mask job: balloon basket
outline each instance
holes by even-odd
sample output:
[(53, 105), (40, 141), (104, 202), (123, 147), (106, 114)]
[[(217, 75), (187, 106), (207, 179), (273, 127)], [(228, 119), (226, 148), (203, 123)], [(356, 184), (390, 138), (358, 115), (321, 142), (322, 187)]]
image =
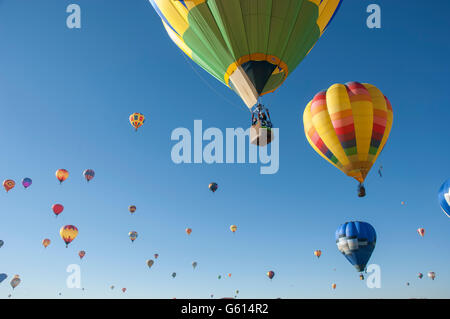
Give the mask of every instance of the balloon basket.
[(250, 140), (251, 144), (259, 146), (265, 146), (271, 143), (271, 142), (274, 138), (274, 136), (273, 132), (270, 128), (262, 126), (260, 122), (258, 122), (258, 123), (251, 126), (250, 131)]

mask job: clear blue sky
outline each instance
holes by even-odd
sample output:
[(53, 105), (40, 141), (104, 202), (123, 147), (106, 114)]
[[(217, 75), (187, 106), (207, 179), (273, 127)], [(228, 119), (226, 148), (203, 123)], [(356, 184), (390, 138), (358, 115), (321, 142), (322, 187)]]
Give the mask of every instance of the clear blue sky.
[[(172, 130), (180, 126), (192, 129), (195, 118), (203, 120), (203, 127), (248, 127), (249, 114), (237, 96), (196, 66), (200, 79), (167, 35), (148, 0), (52, 0), (28, 1), (2, 0), (0, 8), (0, 179), (12, 178), (19, 184), (10, 193), (0, 192), (0, 238), (6, 242), (0, 250), (0, 271), (10, 277), (0, 285), (0, 299), (12, 292), (9, 282), (16, 273), (23, 279), (12, 295), (16, 298), (57, 298), (60, 291), (67, 298), (201, 298), (233, 296), (237, 288), (241, 298), (450, 298), (450, 255), (446, 244), (450, 238), (450, 220), (439, 209), (436, 191), (450, 175), (448, 140), (450, 45), (447, 39), (450, 23), (443, 13), (450, 11), (448, 0), (425, 6), (424, 1), (346, 0), (332, 23), (309, 55), (278, 91), (262, 100), (270, 109), (275, 126), (280, 128), (280, 171), (274, 175), (259, 175), (259, 164), (175, 165), (170, 158)], [(314, 94), (332, 84), (352, 81), (376, 84), (392, 103), (395, 122), (387, 145), (366, 182), (368, 195), (364, 200), (356, 197), (356, 182), (323, 160), (309, 145), (304, 136), (302, 118), (304, 107)], [(381, 266), (382, 289), (368, 289), (357, 273), (337, 249), (333, 233), (342, 222), (358, 219), (371, 223), (378, 233), (378, 242), (370, 262)], [(82, 7), (82, 30), (70, 30), (65, 26), (67, 4), (76, 3)], [(373, 30), (366, 28), (366, 6), (377, 2), (382, 8), (382, 28)], [(84, 291), (66, 288), (67, 265), (80, 263)], [(76, 224), (80, 233), (67, 250), (58, 233), (61, 225)], [(127, 120), (132, 112), (143, 112), (148, 119), (136, 134)], [(71, 174), (61, 187), (53, 174), (59, 168), (66, 168)], [(88, 185), (81, 174), (86, 167), (96, 170), (95, 179)], [(437, 280), (417, 279), (417, 272), (436, 271)], [(59, 201), (66, 210), (56, 219), (50, 208)], [(20, 183), (23, 177), (33, 178), (33, 185), (25, 191)], [(145, 264), (156, 252), (161, 255), (151, 270)], [(212, 180), (220, 185), (215, 195), (206, 188)], [(132, 229), (140, 233), (133, 245), (127, 236)], [(272, 283), (264, 274), (271, 269), (276, 273)], [(53, 241), (46, 250), (41, 245), (43, 237)], [(138, 206), (135, 215), (127, 213), (130, 204)], [(425, 227), (425, 238), (420, 238), (415, 229)], [(81, 262), (76, 254), (83, 249), (88, 253)], [(375, 169), (383, 165), (384, 178), (379, 178)], [(313, 255), (315, 248), (324, 252), (318, 261)], [(232, 223), (239, 226), (234, 236), (228, 228)], [(194, 230), (190, 238), (184, 233), (187, 226)], [(195, 272), (190, 265), (193, 261), (199, 262)], [(338, 286), (334, 292), (330, 287), (333, 282)], [(118, 290), (127, 287), (126, 295)]]

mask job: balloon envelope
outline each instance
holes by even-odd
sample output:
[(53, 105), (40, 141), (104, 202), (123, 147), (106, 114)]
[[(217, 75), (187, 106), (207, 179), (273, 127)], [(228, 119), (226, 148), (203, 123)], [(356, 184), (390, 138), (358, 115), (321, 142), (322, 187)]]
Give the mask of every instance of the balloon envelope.
[(217, 183), (210, 183), (209, 185), (209, 189), (213, 192), (215, 192), (218, 188), (218, 187)]
[(69, 172), (65, 169), (58, 169), (55, 174), (57, 179), (58, 179), (60, 183), (61, 183), (67, 179), (69, 175)]
[(94, 178), (95, 174), (94, 170), (90, 169), (86, 169), (83, 173), (84, 176), (87, 181), (88, 182)]
[(267, 274), (267, 275), (271, 280), (274, 276), (276, 274), (272, 271), (268, 271)]
[(4, 245), (4, 241), (2, 240), (0, 240), (0, 248)]
[(447, 216), (448, 217), (450, 217), (450, 179), (448, 179), (448, 180), (444, 182), (440, 188), (438, 193), (438, 197), (439, 203), (443, 211)]
[(144, 124), (145, 120), (145, 116), (143, 114), (139, 113), (134, 113), (130, 115), (129, 119), (130, 123), (135, 129), (137, 131), (139, 127), (140, 127)]
[(128, 233), (130, 239), (131, 239), (132, 242), (134, 242), (134, 240), (138, 237), (138, 233), (135, 231), (131, 231), (130, 233), (129, 231), (129, 235)]
[(0, 276), (0, 283), (1, 283), (7, 278), (7, 274), (3, 273), (1, 273)]
[(3, 187), (5, 188), (6, 192), (7, 192), (13, 188), (15, 187), (15, 183), (14, 180), (8, 179), (3, 181)]
[(374, 228), (369, 223), (358, 221), (347, 222), (339, 226), (335, 233), (336, 244), (338, 249), (356, 269), (357, 271), (362, 272), (365, 268), (375, 247), (376, 241), (376, 233)]
[(27, 187), (31, 186), (32, 182), (31, 178), (26, 178), (28, 177), (24, 178), (22, 181), (22, 186), (23, 184), (24, 188), (29, 188)]
[(66, 244), (66, 247), (76, 238), (78, 234), (78, 228), (72, 225), (65, 225), (67, 226), (63, 226), (60, 230), (60, 235)]
[(147, 264), (150, 269), (154, 263), (154, 261), (152, 260), (147, 260)]
[(54, 204), (52, 207), (52, 209), (55, 215), (57, 216), (61, 213), (63, 212), (64, 208), (64, 206), (60, 204)]

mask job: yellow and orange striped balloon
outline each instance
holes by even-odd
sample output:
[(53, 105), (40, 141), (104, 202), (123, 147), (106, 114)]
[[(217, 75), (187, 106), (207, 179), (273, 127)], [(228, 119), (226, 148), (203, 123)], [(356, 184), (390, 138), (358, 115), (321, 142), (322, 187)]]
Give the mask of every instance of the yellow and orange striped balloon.
[(320, 92), (309, 102), (304, 111), (303, 118), (305, 134), (308, 141), (315, 151), (333, 165), (349, 176), (354, 178), (361, 183), (363, 183), (372, 166), (383, 149), (389, 136), (393, 121), (393, 111), (389, 101), (378, 88), (370, 84), (354, 82), (344, 84), (334, 84), (325, 91)]
[(50, 245), (51, 242), (50, 239), (45, 239), (42, 241), (42, 245), (46, 248)]

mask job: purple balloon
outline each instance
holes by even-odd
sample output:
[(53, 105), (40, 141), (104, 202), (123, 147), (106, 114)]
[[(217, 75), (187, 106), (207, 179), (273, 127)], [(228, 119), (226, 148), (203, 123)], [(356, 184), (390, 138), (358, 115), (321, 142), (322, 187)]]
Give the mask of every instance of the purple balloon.
[(30, 178), (24, 178), (22, 181), (23, 186), (26, 188), (28, 188), (30, 185), (31, 187), (32, 181)]

